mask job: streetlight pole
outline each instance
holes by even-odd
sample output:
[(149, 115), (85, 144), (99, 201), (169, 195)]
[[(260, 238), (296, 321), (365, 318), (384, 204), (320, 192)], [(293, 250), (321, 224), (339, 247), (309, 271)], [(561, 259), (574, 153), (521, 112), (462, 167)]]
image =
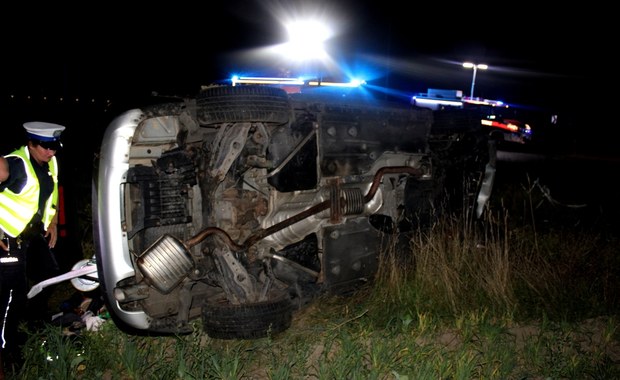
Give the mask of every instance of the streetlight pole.
[(488, 69), (488, 65), (484, 64), (476, 64), (469, 62), (465, 62), (464, 64), (463, 62), (463, 67), (473, 69), (473, 73), (471, 85), (470, 98), (473, 98), (474, 94), (474, 90), (476, 77), (478, 68), (479, 69), (484, 70)]

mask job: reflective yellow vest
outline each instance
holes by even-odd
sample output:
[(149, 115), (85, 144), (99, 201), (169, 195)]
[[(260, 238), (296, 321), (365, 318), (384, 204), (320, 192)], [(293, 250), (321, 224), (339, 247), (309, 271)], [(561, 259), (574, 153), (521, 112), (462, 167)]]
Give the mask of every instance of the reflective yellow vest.
[[(19, 193), (15, 193), (7, 188), (2, 192), (0, 192), (0, 226), (9, 236), (16, 237), (21, 234), (38, 210), (40, 185), (30, 159), (30, 156), (27, 145), (4, 157), (18, 157), (22, 159), (25, 165), (27, 178), (26, 184)], [(46, 231), (56, 212), (58, 201), (58, 170), (56, 156), (49, 163), (49, 171), (53, 180), (53, 189), (52, 193), (46, 202), (42, 220)]]

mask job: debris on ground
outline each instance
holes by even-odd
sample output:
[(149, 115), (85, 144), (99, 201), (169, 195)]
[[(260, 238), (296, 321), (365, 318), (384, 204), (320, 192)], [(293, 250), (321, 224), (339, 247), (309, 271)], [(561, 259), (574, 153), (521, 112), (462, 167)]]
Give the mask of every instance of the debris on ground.
[(96, 292), (89, 294), (81, 292), (75, 292), (70, 298), (62, 302), (60, 306), (60, 312), (52, 316), (51, 323), (62, 326), (64, 335), (79, 335), (84, 329), (88, 331), (98, 331), (101, 327), (110, 317), (105, 307), (103, 300), (98, 296)]

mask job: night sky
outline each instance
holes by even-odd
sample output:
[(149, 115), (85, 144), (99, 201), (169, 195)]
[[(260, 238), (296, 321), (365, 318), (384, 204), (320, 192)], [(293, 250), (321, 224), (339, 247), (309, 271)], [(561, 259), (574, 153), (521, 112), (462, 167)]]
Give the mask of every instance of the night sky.
[[(558, 124), (549, 129), (534, 127), (534, 139), (544, 136), (544, 149), (618, 156), (619, 127), (609, 120), (613, 110), (613, 97), (605, 96), (615, 90), (611, 40), (613, 23), (604, 19), (616, 12), (587, 4), (557, 8), (541, 3), (416, 2), (347, 0), (315, 1), (226, 0), (197, 3), (144, 3), (142, 9), (128, 3), (116, 8), (109, 2), (98, 4), (13, 4), (2, 10), (2, 71), (0, 90), (0, 108), (5, 111), (0, 153), (4, 154), (24, 143), (22, 122), (40, 119), (68, 126), (62, 137), (66, 147), (56, 155), (61, 162), (61, 182), (66, 185), (66, 205), (76, 213), (84, 210), (78, 200), (90, 195), (91, 177), (103, 131), (113, 117), (128, 109), (155, 100), (151, 95), (180, 96), (196, 94), (201, 86), (228, 78), (233, 74), (276, 75), (288, 70), (291, 76), (303, 75), (303, 68), (277, 57), (254, 54), (266, 47), (285, 42), (284, 17), (310, 15), (327, 18), (337, 34), (325, 44), (337, 65), (334, 74), (323, 68), (325, 76), (361, 73), (371, 84), (390, 90), (407, 104), (411, 96), (431, 88), (458, 89), (468, 94), (473, 72), (460, 66), (466, 60), (490, 65), (489, 70), (478, 72), (475, 95), (559, 115)], [(568, 168), (565, 177), (594, 178), (589, 164), (584, 171)], [(606, 172), (601, 178), (618, 178)], [(81, 217), (68, 219), (77, 224)]]
[[(604, 22), (602, 9), (584, 7), (553, 9), (537, 3), (502, 4), (450, 3), (435, 2), (431, 5), (419, 2), (406, 5), (399, 1), (287, 1), (229, 0), (190, 5), (170, 4), (140, 9), (101, 7), (95, 10), (57, 9), (13, 11), (2, 26), (5, 38), (3, 49), (5, 73), (0, 94), (4, 100), (9, 96), (88, 101), (94, 106), (111, 102), (120, 108), (107, 110), (113, 112), (149, 101), (150, 95), (181, 96), (195, 94), (201, 86), (238, 74), (275, 76), (287, 72), (292, 76), (302, 75), (307, 68), (272, 55), (256, 55), (263, 48), (284, 42), (287, 36), (282, 23), (286, 18), (312, 16), (326, 20), (336, 35), (325, 44), (337, 67), (321, 68), (323, 74), (340, 81), (347, 74), (361, 75), (371, 83), (390, 90), (404, 101), (428, 88), (460, 89), (468, 96), (473, 72), (460, 66), (465, 61), (489, 64), (489, 70), (477, 72), (475, 96), (502, 100), (511, 104), (540, 108), (556, 115), (573, 129), (601, 130), (617, 135), (616, 128), (609, 131), (592, 119), (599, 115), (592, 111), (592, 98), (600, 96), (601, 88), (610, 88), (611, 60), (604, 56), (604, 45), (612, 24)], [(14, 118), (18, 121), (27, 118), (29, 109)]]

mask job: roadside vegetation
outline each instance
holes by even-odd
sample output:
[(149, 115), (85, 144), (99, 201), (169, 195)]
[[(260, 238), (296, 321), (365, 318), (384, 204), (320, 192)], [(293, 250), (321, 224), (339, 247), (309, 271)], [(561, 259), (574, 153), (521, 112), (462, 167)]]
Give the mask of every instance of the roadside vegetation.
[(98, 331), (83, 330), (69, 336), (63, 326), (48, 326), (40, 331), (32, 332), (24, 352), (25, 362), (17, 378), (26, 379), (419, 379), (620, 379), (620, 237), (615, 226), (594, 211), (577, 208), (568, 209), (553, 203), (532, 183), (496, 195), (482, 222), (473, 220), (467, 215), (443, 218), (428, 228), (414, 232), (404, 248), (387, 236), (379, 272), (374, 280), (354, 293), (346, 296), (325, 295), (296, 311), (292, 327), (283, 333), (256, 340), (234, 341), (212, 339), (202, 332), (197, 322), (193, 334), (181, 336), (142, 336), (126, 334), (108, 320)]

